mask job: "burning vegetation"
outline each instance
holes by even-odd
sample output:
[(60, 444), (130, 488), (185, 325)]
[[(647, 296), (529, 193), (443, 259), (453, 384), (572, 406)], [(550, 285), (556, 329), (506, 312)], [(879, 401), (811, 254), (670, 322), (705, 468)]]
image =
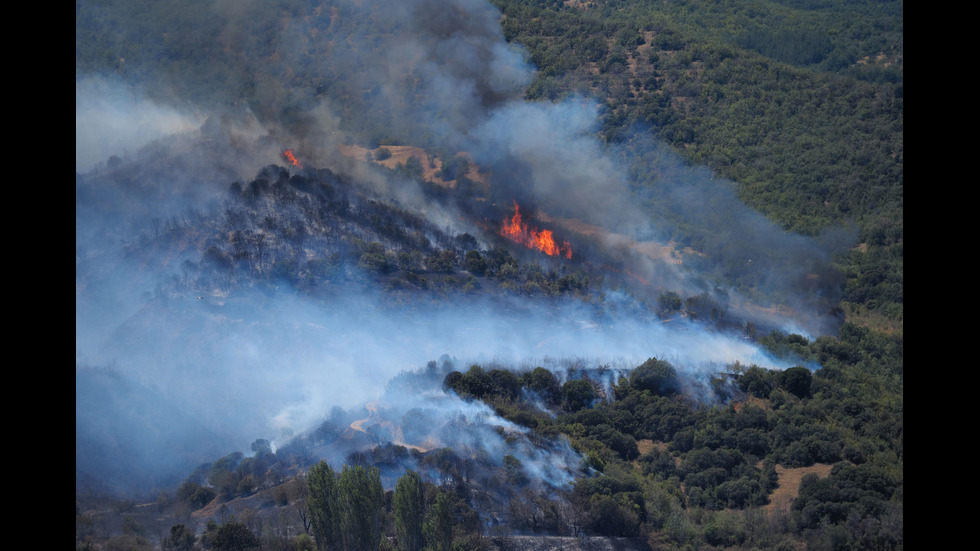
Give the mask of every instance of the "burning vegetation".
[[(91, 495), (92, 508), (76, 503), (76, 548), (230, 548), (232, 536), (261, 549), (364, 548), (513, 549), (503, 537), (609, 538), (603, 548), (625, 549), (619, 537), (641, 548), (801, 548), (809, 542), (901, 549), (902, 463), (901, 339), (885, 341), (861, 327), (847, 326), (838, 339), (786, 335), (760, 322), (782, 323), (783, 316), (741, 318), (729, 288), (768, 298), (835, 297), (819, 250), (762, 222), (701, 173), (672, 167), (670, 157), (640, 139), (596, 141), (602, 102), (521, 101), (535, 76), (499, 26), (522, 21), (476, 3), (407, 2), (396, 11), (379, 1), (298, 4), (290, 16), (272, 2), (180, 14), (198, 57), (184, 66), (184, 55), (127, 55), (127, 60), (160, 59), (162, 81), (182, 90), (214, 94), (195, 101), (246, 105), (261, 130), (255, 138), (231, 125), (204, 124), (205, 149), (172, 147), (174, 157), (143, 155), (76, 177), (76, 404), (76, 468), (76, 495)], [(77, 74), (105, 64), (104, 30), (107, 8), (76, 4)], [(685, 266), (651, 267), (641, 241), (665, 234), (708, 248)], [(116, 540), (98, 493), (110, 485), (159, 497), (153, 507), (120, 506)], [(793, 506), (771, 502), (780, 469), (826, 466), (822, 480), (806, 479)], [(537, 204), (564, 217), (558, 232), (574, 235), (576, 259), (549, 270), (539, 258), (513, 258), (502, 238), (553, 257), (572, 258), (571, 243), (557, 238)], [(336, 140), (377, 166), (366, 172), (323, 151)], [(124, 370), (117, 378), (78, 366), (89, 353)], [(179, 24), (159, 46), (147, 42), (146, 51), (183, 51)], [(665, 38), (623, 34), (620, 45), (646, 40), (651, 61)], [(316, 524), (337, 506), (344, 533)], [(394, 374), (443, 350), (454, 353), (413, 372)], [(252, 181), (242, 179), (277, 152), (285, 166), (266, 165)], [(250, 449), (194, 465), (255, 437)], [(631, 297), (627, 276), (651, 296)], [(129, 379), (152, 382), (152, 393), (128, 384)], [(778, 517), (758, 514), (768, 505), (779, 505)], [(299, 28), (314, 30), (307, 40), (292, 35)], [(881, 384), (866, 384), (868, 373), (882, 375)], [(647, 305), (661, 292), (656, 313)], [(303, 165), (286, 143), (304, 153)]]
[(292, 165), (302, 170), (302, 166), (291, 149), (287, 149), (282, 152), (283, 159)]
[(572, 251), (569, 241), (563, 241), (560, 245), (556, 242), (552, 230), (538, 230), (524, 222), (521, 214), (519, 205), (514, 202), (514, 215), (504, 221), (500, 235), (526, 247), (540, 251), (550, 256), (562, 256), (566, 258), (572, 258)]

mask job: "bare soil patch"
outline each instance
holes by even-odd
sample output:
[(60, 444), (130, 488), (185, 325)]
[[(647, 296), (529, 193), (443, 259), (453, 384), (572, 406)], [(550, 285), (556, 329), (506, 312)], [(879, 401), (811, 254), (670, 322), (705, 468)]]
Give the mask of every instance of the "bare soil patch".
[(742, 407), (748, 404), (756, 406), (764, 410), (769, 410), (769, 402), (760, 398), (754, 396), (750, 396), (743, 401), (735, 403), (733, 407), (737, 413)]
[[(449, 183), (436, 176), (443, 166), (441, 160), (430, 156), (424, 149), (418, 147), (401, 145), (400, 146), (388, 145), (373, 149), (357, 145), (345, 145), (340, 147), (341, 153), (348, 157), (363, 160), (367, 159), (367, 154), (371, 153), (373, 162), (394, 170), (400, 164), (405, 165), (411, 157), (415, 157), (420, 161), (424, 179), (443, 184)], [(382, 149), (390, 151), (390, 156), (384, 159), (379, 159), (379, 154)]]
[[(357, 145), (344, 145), (339, 147), (340, 152), (347, 157), (360, 160), (366, 160), (369, 152), (373, 162), (394, 170), (400, 165), (404, 165), (413, 157), (418, 160), (422, 170), (423, 179), (448, 188), (456, 188), (456, 179), (446, 180), (438, 176), (443, 166), (443, 160), (436, 156), (430, 154), (420, 147), (404, 145), (386, 145), (373, 149)], [(482, 174), (476, 165), (471, 162), (469, 170), (466, 175), (471, 181), (486, 184), (486, 176)], [(386, 150), (391, 154), (385, 158), (380, 159), (382, 150)]]
[[(799, 486), (803, 476), (809, 473), (815, 473), (821, 478), (826, 478), (831, 473), (832, 464), (816, 464), (811, 466), (798, 468), (788, 468), (777, 465), (776, 470), (778, 478), (778, 486), (770, 496), (770, 503), (763, 508), (771, 513), (779, 511), (788, 511), (793, 500), (799, 496)], [(655, 449), (666, 451), (668, 444), (648, 439), (637, 440), (637, 446), (641, 456)], [(764, 402), (757, 399), (751, 399), (745, 403), (752, 402), (764, 408)], [(679, 465), (679, 458), (674, 459)], [(639, 463), (635, 460), (634, 465)]]
[(778, 486), (770, 497), (770, 503), (763, 508), (771, 512), (780, 511), (788, 511), (792, 501), (799, 495), (799, 485), (803, 476), (809, 473), (815, 473), (821, 478), (826, 478), (830, 473), (832, 465), (828, 464), (816, 464), (808, 467), (794, 468), (787, 468), (777, 465), (776, 470), (778, 477)]
[[(658, 447), (657, 443), (652, 440), (648, 439), (637, 440), (638, 449), (641, 456), (645, 454)], [(664, 445), (660, 447), (665, 447)]]

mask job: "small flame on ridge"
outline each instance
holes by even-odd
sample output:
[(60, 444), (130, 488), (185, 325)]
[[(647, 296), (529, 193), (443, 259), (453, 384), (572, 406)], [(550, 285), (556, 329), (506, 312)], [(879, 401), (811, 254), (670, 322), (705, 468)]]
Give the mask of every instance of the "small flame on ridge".
[(291, 164), (301, 169), (303, 168), (295, 156), (292, 150), (288, 149), (282, 152), (282, 157)]
[(510, 218), (505, 220), (499, 234), (529, 248), (538, 250), (552, 256), (563, 256), (567, 258), (572, 258), (572, 251), (569, 242), (565, 241), (560, 245), (555, 241), (552, 230), (537, 230), (528, 226), (524, 223), (519, 209), (519, 205), (514, 202), (515, 214)]

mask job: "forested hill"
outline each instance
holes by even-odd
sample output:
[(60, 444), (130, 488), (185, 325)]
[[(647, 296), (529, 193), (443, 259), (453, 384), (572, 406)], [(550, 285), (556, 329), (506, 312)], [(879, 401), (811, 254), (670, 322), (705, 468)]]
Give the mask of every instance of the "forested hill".
[[(694, 166), (703, 166), (729, 180), (737, 196), (790, 231), (852, 242), (855, 251), (838, 259), (847, 277), (844, 305), (853, 318), (892, 331), (901, 331), (903, 228), (903, 3), (822, 1), (665, 2), (496, 1), (505, 38), (526, 51), (535, 73), (523, 92), (532, 101), (556, 101), (580, 93), (600, 101), (601, 136), (630, 159), (635, 202), (663, 222), (677, 242), (702, 251), (713, 238), (677, 212), (677, 199), (665, 198), (662, 183), (675, 177), (664, 168), (663, 153), (647, 141), (653, 135)], [(315, 106), (327, 98), (340, 119), (333, 122), (363, 145), (408, 144), (452, 157), (444, 136), (418, 128), (419, 119), (441, 117), (425, 92), (437, 93), (422, 70), (411, 65), (411, 48), (393, 52), (404, 17), (372, 8), (354, 9), (343, 2), (308, 4), (291, 0), (248, 3), (233, 10), (213, 8), (207, 18), (181, 1), (81, 3), (76, 4), (76, 76), (113, 74), (162, 104), (248, 110), (290, 141), (325, 141)], [(395, 92), (378, 75), (381, 70), (401, 72)], [(493, 33), (481, 17), (467, 32)], [(727, 216), (716, 205), (711, 214), (721, 221)]]
[(903, 233), (903, 3), (867, 0), (596, 0), (254, 0), (77, 0), (76, 7), (76, 549), (80, 550), (506, 550), (518, 548), (627, 549), (902, 549), (904, 500)]
[[(739, 197), (793, 231), (816, 235), (834, 228), (856, 228), (862, 252), (841, 260), (849, 275), (846, 303), (851, 313), (874, 311), (872, 318), (892, 329), (900, 326), (902, 306), (903, 196), (903, 2), (780, 1), (712, 2), (569, 2), (496, 0), (505, 15), (503, 24), (507, 38), (526, 46), (539, 74), (528, 90), (529, 97), (554, 100), (577, 90), (605, 99), (602, 134), (612, 142), (640, 143), (635, 149), (644, 155), (643, 138), (648, 132), (673, 145), (690, 163), (705, 165), (735, 183)], [(637, 181), (655, 190), (660, 177), (655, 156), (634, 171)], [(652, 213), (669, 219), (671, 211), (660, 207), (653, 191), (647, 205)], [(679, 224), (680, 239), (697, 244), (703, 237)]]
[[(699, 2), (583, 2), (578, 10), (562, 6), (577, 3), (497, 1), (505, 14), (504, 29), (508, 38), (526, 46), (540, 72), (528, 95), (553, 98), (570, 90), (586, 90), (606, 100), (604, 131), (608, 139), (625, 139), (623, 132), (637, 123), (673, 144), (692, 162), (703, 163), (740, 184), (742, 197), (797, 231), (812, 233), (829, 224), (889, 212), (893, 217), (900, 206), (902, 175), (902, 2), (786, 2), (766, 1), (705, 3)], [(892, 243), (901, 233), (877, 237)]]

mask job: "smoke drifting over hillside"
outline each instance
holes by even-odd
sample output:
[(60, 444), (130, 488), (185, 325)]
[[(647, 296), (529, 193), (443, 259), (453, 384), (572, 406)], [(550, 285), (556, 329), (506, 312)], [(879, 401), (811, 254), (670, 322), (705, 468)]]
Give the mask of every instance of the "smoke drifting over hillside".
[[(386, 380), (447, 354), (461, 363), (493, 362), (522, 369), (566, 357), (630, 368), (653, 356), (668, 360), (695, 380), (734, 362), (786, 368), (746, 339), (715, 332), (696, 322), (663, 323), (651, 314), (635, 317), (635, 306), (616, 308), (617, 293), (610, 290), (602, 310), (572, 301), (475, 300), (425, 309), (382, 307), (376, 290), (361, 287), (329, 302), (313, 301), (283, 286), (275, 290), (243, 287), (178, 297), (164, 290), (205, 256), (190, 237), (210, 229), (225, 215), (220, 201), (233, 181), (249, 181), (267, 164), (282, 164), (281, 150), (291, 147), (307, 166), (328, 168), (382, 200), (396, 201), (452, 233), (479, 232), (467, 211), (427, 201), (414, 182), (377, 171), (338, 152), (345, 139), (387, 136), (442, 151), (465, 152), (491, 175), (488, 205), (521, 204), (549, 216), (607, 230), (607, 257), (623, 259), (641, 281), (650, 282), (652, 297), (660, 290), (714, 291), (709, 258), (702, 274), (637, 252), (636, 243), (667, 241), (664, 229), (638, 206), (643, 198), (630, 190), (629, 160), (637, 151), (609, 151), (597, 138), (598, 104), (581, 96), (558, 103), (527, 103), (521, 93), (535, 75), (518, 46), (505, 42), (495, 7), (481, 0), (393, 2), (341, 1), (273, 14), (260, 2), (213, 2), (213, 30), (204, 44), (182, 44), (178, 26), (157, 44), (149, 34), (145, 50), (186, 60), (159, 64), (160, 73), (147, 75), (120, 61), (121, 80), (76, 69), (76, 271), (76, 364), (109, 366), (162, 395), (209, 430), (244, 448), (257, 437), (280, 442), (321, 422), (331, 407), (356, 408), (381, 396)], [(709, 174), (686, 168), (652, 144), (630, 144), (664, 156), (663, 189), (655, 190), (693, 226), (707, 226), (758, 265), (781, 297), (799, 296), (798, 282), (811, 283), (807, 296), (834, 292), (825, 252), (812, 241), (785, 234), (743, 206), (725, 227), (702, 211), (736, 202), (727, 186), (713, 184)], [(793, 318), (771, 325), (814, 334), (829, 328), (821, 300), (803, 302)], [(100, 15), (123, 36), (140, 30), (121, 5)], [(167, 2), (173, 20), (201, 20), (199, 3)], [(96, 9), (82, 1), (77, 24), (94, 20)], [(188, 240), (160, 240), (160, 234), (185, 230)], [(465, 407), (458, 399), (435, 401), (448, 409)], [(261, 47), (254, 43), (257, 25), (263, 33)], [(79, 40), (98, 29), (82, 28)]]

